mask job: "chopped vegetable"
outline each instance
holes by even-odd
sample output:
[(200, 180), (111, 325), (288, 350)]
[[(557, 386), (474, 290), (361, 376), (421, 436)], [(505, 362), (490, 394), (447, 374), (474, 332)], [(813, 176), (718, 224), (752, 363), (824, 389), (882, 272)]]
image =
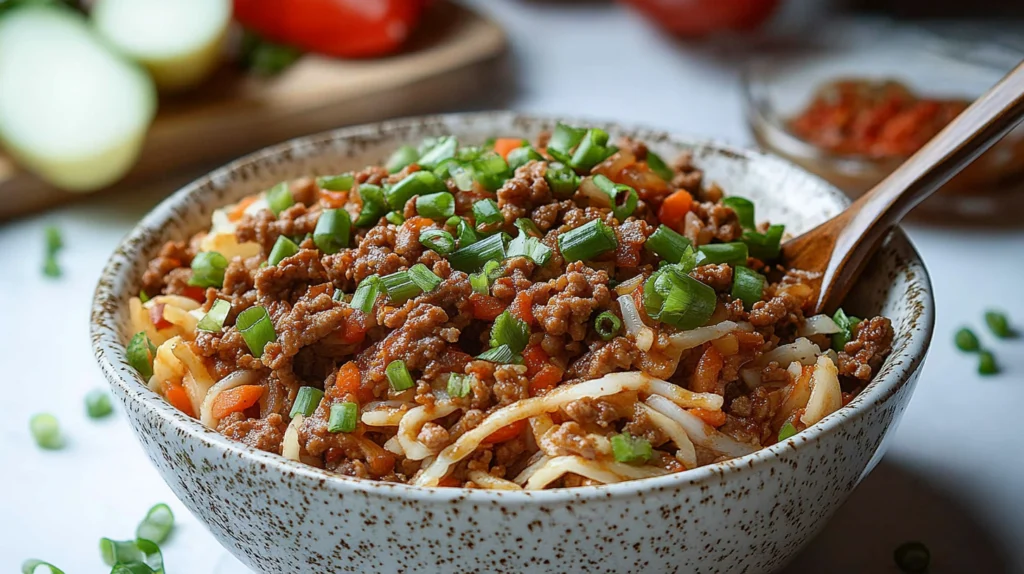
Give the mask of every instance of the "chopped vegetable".
[(434, 291), (441, 282), (440, 276), (439, 278), (423, 264), (417, 264), (407, 270), (400, 271), (380, 278), (381, 284), (386, 291), (390, 300), (397, 305), (426, 292)]
[(46, 413), (39, 413), (31, 417), (29, 424), (32, 436), (38, 446), (45, 449), (53, 450), (62, 448), (64, 444), (58, 420), (52, 414)]
[(490, 340), (490, 345), (493, 348), (506, 345), (513, 354), (521, 353), (529, 342), (530, 332), (529, 325), (524, 321), (514, 316), (507, 310), (499, 315), (492, 326)]
[(492, 348), (479, 355), (477, 359), (502, 364), (521, 364), (523, 360), (521, 356), (513, 352), (511, 348), (507, 345), (502, 345)]
[(491, 233), (497, 230), (504, 222), (504, 218), (496, 202), (491, 199), (484, 199), (473, 203), (472, 210), (476, 224), (476, 230), (482, 233)]
[(731, 266), (741, 266), (746, 265), (748, 256), (748, 250), (747, 245), (741, 242), (733, 242), (731, 243), (718, 243), (702, 245), (698, 248), (696, 256), (696, 265), (721, 264), (728, 264)]
[(458, 144), (457, 138), (453, 136), (443, 136), (438, 138), (429, 140), (425, 149), (421, 150), (422, 155), (419, 158), (417, 162), (420, 166), (426, 169), (433, 170), (445, 160), (454, 158)]
[(401, 226), (405, 221), (404, 216), (398, 211), (392, 211), (385, 214), (385, 219), (390, 223), (397, 226)]
[(419, 157), (418, 151), (412, 145), (402, 145), (393, 152), (385, 162), (385, 166), (389, 173), (396, 173), (411, 164), (416, 162)]
[(266, 308), (261, 306), (255, 306), (241, 312), (236, 319), (236, 326), (254, 357), (261, 358), (265, 347), (269, 343), (277, 340), (277, 336), (272, 322)]
[(836, 333), (832, 335), (832, 348), (837, 352), (842, 352), (845, 348), (846, 343), (852, 339), (860, 319), (856, 317), (849, 316), (848, 317), (841, 307), (835, 313), (832, 318), (835, 324), (840, 328), (840, 332)]
[(693, 199), (691, 194), (685, 190), (678, 190), (667, 197), (663, 202), (659, 210), (658, 216), (661, 223), (677, 231), (681, 229), (686, 215), (691, 209), (693, 203)]
[(470, 384), (470, 377), (466, 375), (458, 373), (450, 373), (447, 385), (447, 392), (450, 396), (457, 397), (465, 397), (469, 395), (471, 389)]
[(343, 209), (327, 209), (322, 212), (313, 233), (313, 240), (317, 247), (325, 254), (333, 254), (349, 246), (352, 221), (348, 212)]
[[(63, 571), (50, 563), (35, 559), (29, 559), (22, 563), (21, 570), (22, 574), (65, 574)], [(45, 571), (39, 569), (45, 567)]]
[(355, 431), (358, 419), (358, 405), (353, 402), (344, 402), (331, 405), (328, 426), (328, 432), (335, 433), (343, 432), (348, 433)]
[(541, 242), (538, 238), (528, 236), (525, 232), (521, 232), (518, 236), (509, 243), (507, 253), (507, 258), (518, 257), (526, 257), (538, 265), (543, 266), (547, 264), (552, 254), (552, 250)]
[(485, 238), (465, 247), (462, 247), (451, 254), (448, 258), (450, 265), (458, 270), (469, 273), (480, 269), (488, 261), (499, 261), (506, 258), (506, 244), (508, 240), (508, 234), (498, 233)]
[(785, 229), (783, 225), (771, 225), (765, 233), (761, 233), (754, 231), (745, 231), (742, 236), (742, 241), (747, 244), (750, 256), (765, 261), (771, 261), (777, 258), (781, 251), (781, 239)]
[(133, 541), (115, 541), (104, 537), (100, 542), (101, 557), (107, 565), (113, 567), (111, 574), (160, 574), (164, 572), (163, 565), (163, 558), (158, 544), (152, 541), (140, 538)]
[(378, 275), (372, 275), (362, 280), (357, 287), (350, 304), (353, 308), (365, 313), (369, 313), (372, 309), (383, 288), (381, 280)]
[(649, 441), (641, 437), (634, 436), (627, 432), (611, 436), (611, 444), (614, 457), (616, 461), (629, 464), (643, 464), (650, 460), (653, 454), (652, 444)]
[(156, 544), (161, 544), (169, 537), (174, 525), (174, 517), (173, 513), (168, 505), (163, 503), (159, 503), (150, 508), (142, 522), (138, 526), (136, 530), (136, 538), (150, 541)]
[(581, 180), (574, 170), (560, 162), (548, 163), (545, 173), (545, 180), (548, 184), (554, 196), (563, 199), (570, 198), (575, 193), (579, 186)]
[(419, 171), (411, 174), (389, 188), (384, 190), (384, 197), (392, 210), (402, 210), (407, 202), (415, 196), (429, 195), (429, 194), (448, 191), (443, 181), (430, 171)]
[(510, 170), (515, 171), (515, 170), (531, 161), (543, 161), (544, 157), (529, 145), (523, 145), (510, 151), (505, 158), (509, 166)]
[(57, 260), (56, 255), (64, 245), (60, 231), (56, 226), (49, 225), (45, 229), (45, 254), (43, 272), (47, 277), (55, 278), (60, 276), (62, 272)]
[(571, 153), (581, 142), (588, 131), (584, 128), (577, 128), (558, 122), (548, 142), (547, 151), (551, 156), (563, 163), (568, 163), (571, 157)]
[(222, 332), (225, 320), (231, 309), (231, 305), (228, 301), (221, 299), (217, 299), (203, 318), (198, 322), (197, 327), (198, 330), (217, 333)]
[(778, 442), (781, 442), (797, 434), (797, 430), (791, 422), (787, 421), (780, 429), (778, 436)]
[(149, 339), (145, 332), (139, 332), (133, 336), (126, 348), (126, 358), (130, 366), (137, 370), (144, 380), (148, 380), (153, 374), (153, 369), (152, 365), (156, 350), (155, 347)]
[(597, 128), (588, 129), (568, 162), (569, 166), (578, 171), (587, 172), (613, 154), (615, 149), (607, 145), (609, 136), (604, 130)]
[(664, 161), (660, 156), (649, 150), (648, 149), (646, 161), (649, 168), (662, 179), (667, 182), (671, 182), (675, 175), (672, 169), (668, 167)]
[(675, 231), (662, 223), (655, 231), (645, 242), (645, 248), (655, 253), (664, 260), (670, 263), (679, 263), (687, 249), (692, 243), (684, 236)]
[(979, 354), (979, 360), (978, 373), (984, 375), (991, 375), (1000, 372), (993, 353), (987, 350), (981, 350)]
[(955, 343), (958, 349), (962, 351), (969, 352), (979, 351), (980, 347), (980, 343), (976, 335), (969, 329), (965, 327), (958, 330), (955, 336)]
[(105, 390), (99, 389), (94, 389), (87, 394), (85, 398), (86, 412), (89, 417), (95, 419), (105, 418), (113, 412), (113, 409), (109, 394)]
[(315, 412), (324, 395), (323, 391), (315, 387), (307, 386), (301, 386), (297, 392), (295, 401), (289, 415), (292, 419), (299, 415), (309, 417)]
[[(586, 195), (592, 199), (598, 199), (599, 206), (612, 208), (613, 214), (618, 221), (622, 222), (632, 214), (638, 204), (638, 195), (632, 187), (622, 184), (616, 184), (603, 175), (598, 174), (583, 182), (586, 190)], [(588, 190), (597, 190), (596, 194)]]
[(721, 203), (726, 206), (731, 208), (736, 214), (740, 222), (741, 226), (744, 230), (756, 230), (754, 204), (748, 199), (736, 196), (722, 198)]
[(745, 266), (740, 265), (734, 268), (733, 282), (731, 292), (732, 298), (742, 300), (746, 309), (750, 309), (753, 305), (762, 299), (764, 287), (767, 283), (766, 278), (762, 275)]
[(426, 229), (420, 233), (419, 238), (420, 243), (426, 247), (442, 255), (447, 255), (453, 252), (455, 247), (455, 240), (451, 234), (445, 230), (435, 229)]
[[(267, 262), (267, 266), (275, 266), (285, 259), (299, 253), (299, 246), (286, 236), (280, 235), (277, 239), (268, 257)], [(223, 280), (223, 275), (220, 279)]]
[(354, 223), (358, 227), (364, 227), (373, 225), (388, 212), (388, 205), (382, 188), (378, 186), (370, 184), (359, 184), (357, 193), (362, 204), (359, 214)]
[(1008, 317), (1003, 313), (998, 311), (990, 310), (985, 312), (984, 318), (987, 325), (992, 332), (999, 338), (1011, 338), (1014, 334), (1009, 325)]
[(557, 238), (560, 251), (564, 259), (568, 262), (583, 260), (590, 260), (606, 252), (614, 250), (618, 245), (614, 229), (608, 226), (602, 220), (596, 219), (581, 226), (561, 234)]
[(236, 412), (242, 412), (256, 404), (264, 394), (264, 387), (260, 385), (242, 385), (237, 387), (222, 391), (214, 398), (211, 410), (212, 414), (215, 419), (222, 419)]
[(454, 215), (455, 207), (455, 198), (451, 193), (445, 192), (440, 192), (417, 197), (416, 204), (417, 213), (421, 216), (433, 219), (445, 219)]
[(192, 275), (188, 281), (188, 285), (205, 288), (210, 287), (220, 288), (223, 283), (225, 271), (229, 263), (226, 257), (217, 252), (210, 251), (197, 253), (191, 262)]
[(893, 557), (896, 564), (902, 572), (909, 574), (921, 574), (927, 572), (930, 561), (930, 553), (927, 547), (920, 542), (912, 541), (900, 545), (894, 552)]
[(266, 199), (268, 207), (277, 217), (282, 212), (295, 204), (295, 201), (288, 182), (280, 182), (267, 191)]
[(603, 340), (607, 341), (617, 336), (622, 327), (622, 322), (615, 314), (607, 311), (601, 313), (596, 317), (594, 325), (596, 330)]
[(404, 391), (413, 387), (414, 383), (413, 379), (403, 360), (395, 360), (388, 364), (385, 370), (386, 376), (392, 389), (397, 392)]
[(675, 265), (665, 265), (655, 272), (645, 283), (643, 289), (643, 299), (645, 311), (652, 318), (684, 330), (694, 329), (707, 323), (715, 309), (717, 298), (713, 289), (691, 277), (681, 268)]
[(501, 156), (502, 158), (507, 160), (510, 152), (524, 145), (524, 141), (520, 138), (497, 138), (494, 142), (493, 148), (494, 152)]

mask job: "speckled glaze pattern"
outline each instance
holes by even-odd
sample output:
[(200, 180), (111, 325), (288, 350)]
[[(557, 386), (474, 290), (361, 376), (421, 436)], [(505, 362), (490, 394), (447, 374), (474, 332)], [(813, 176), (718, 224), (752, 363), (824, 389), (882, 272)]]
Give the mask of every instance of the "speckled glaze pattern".
[[(196, 181), (168, 198), (148, 215), (113, 254), (97, 287), (90, 331), (97, 361), (122, 404), (143, 447), (173, 491), (231, 553), (258, 572), (477, 573), (505, 574), (587, 572), (773, 573), (781, 568), (818, 531), (879, 459), (911, 396), (932, 333), (934, 310), (928, 276), (918, 255), (902, 232), (897, 230), (872, 261), (845, 307), (858, 315), (882, 314), (893, 319), (897, 336), (893, 352), (876, 379), (847, 406), (806, 431), (775, 446), (741, 458), (678, 474), (614, 485), (533, 492), (511, 492), (425, 488), (344, 478), (233, 442), (178, 412), (155, 394), (125, 362), (124, 343), (130, 338), (127, 299), (138, 291), (145, 265), (166, 239), (182, 239), (209, 226), (212, 210), (292, 176), (334, 173), (382, 161), (396, 145), (450, 132), (466, 142), (479, 142), (493, 135), (532, 135), (554, 126), (554, 119), (498, 112), (407, 119), (344, 129), (289, 141), (245, 157)], [(668, 158), (692, 149), (697, 164), (727, 191), (749, 197), (758, 205), (758, 217), (785, 223), (793, 233), (804, 230), (841, 210), (847, 200), (828, 184), (779, 159), (759, 153), (616, 124), (585, 121), (606, 128), (611, 134), (637, 137)]]

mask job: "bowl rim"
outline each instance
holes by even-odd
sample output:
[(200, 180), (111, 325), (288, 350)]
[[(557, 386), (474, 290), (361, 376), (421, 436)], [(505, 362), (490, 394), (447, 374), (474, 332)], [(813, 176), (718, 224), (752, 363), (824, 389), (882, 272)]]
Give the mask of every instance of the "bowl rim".
[(635, 123), (507, 111), (486, 111), (409, 117), (346, 127), (300, 137), (257, 150), (202, 176), (174, 192), (152, 209), (120, 242), (103, 269), (95, 291), (90, 321), (90, 336), (96, 361), (111, 386), (129, 403), (151, 412), (181, 436), (243, 460), (245, 464), (258, 465), (340, 490), (360, 491), (392, 499), (444, 501), (465, 500), (496, 503), (554, 503), (598, 498), (611, 499), (692, 486), (759, 466), (808, 447), (876, 408), (913, 380), (924, 360), (934, 329), (934, 300), (929, 275), (918, 252), (900, 227), (895, 228), (890, 240), (901, 244), (910, 256), (905, 263), (915, 271), (911, 287), (919, 292), (920, 308), (907, 343), (906, 356), (876, 377), (847, 405), (806, 430), (776, 444), (741, 457), (677, 473), (613, 484), (531, 491), (506, 491), (449, 487), (427, 487), (342, 476), (234, 441), (178, 411), (154, 392), (126, 365), (124, 344), (112, 316), (123, 294), (122, 276), (127, 275), (149, 240), (175, 214), (178, 207), (193, 195), (201, 197), (217, 190), (216, 182), (225, 179), (231, 172), (281, 156), (289, 156), (298, 148), (373, 135), (385, 137), (431, 123), (491, 122), (496, 123), (575, 121), (643, 134), (677, 145), (708, 148), (747, 160), (776, 163), (782, 169), (799, 171), (813, 179), (842, 206), (850, 202), (835, 186), (784, 159), (761, 150), (743, 148), (704, 138), (698, 138), (651, 128)]

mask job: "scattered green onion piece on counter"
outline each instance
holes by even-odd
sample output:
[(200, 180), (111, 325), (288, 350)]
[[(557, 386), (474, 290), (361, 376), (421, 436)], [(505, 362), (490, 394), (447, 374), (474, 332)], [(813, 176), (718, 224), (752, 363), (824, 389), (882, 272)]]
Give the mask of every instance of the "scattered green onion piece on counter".
[(785, 229), (784, 225), (779, 224), (775, 225), (771, 225), (765, 233), (761, 233), (754, 231), (745, 231), (742, 236), (742, 241), (747, 244), (749, 251), (749, 255), (766, 262), (776, 259), (779, 255), (781, 250), (781, 240)]
[(39, 447), (50, 450), (54, 450), (62, 448), (64, 444), (60, 429), (59, 423), (56, 417), (48, 413), (40, 413), (32, 416), (29, 422), (30, 432), (34, 440)]
[(694, 329), (707, 323), (715, 309), (717, 302), (715, 291), (710, 287), (687, 275), (682, 268), (674, 265), (666, 265), (655, 272), (644, 284), (643, 299), (645, 310), (650, 317), (683, 330)]
[(609, 137), (604, 130), (597, 128), (588, 129), (568, 163), (571, 167), (579, 171), (587, 172), (599, 163), (603, 161), (614, 153), (614, 150), (607, 146)]
[(722, 205), (731, 208), (736, 214), (740, 222), (741, 226), (744, 230), (756, 230), (755, 217), (755, 208), (753, 202), (745, 198), (736, 196), (731, 196), (721, 199)]
[(508, 154), (506, 158), (509, 168), (513, 171), (531, 161), (543, 161), (544, 157), (529, 145), (525, 145), (511, 150)]
[(456, 227), (456, 232), (458, 240), (458, 247), (462, 248), (471, 245), (479, 240), (479, 239), (472, 225), (466, 220), (461, 218)]
[(1000, 338), (1011, 338), (1014, 334), (1010, 326), (1006, 314), (998, 311), (990, 310), (985, 312), (984, 318), (987, 325), (994, 335)]
[(424, 151), (417, 161), (417, 163), (426, 169), (432, 170), (445, 160), (454, 158), (458, 145), (458, 139), (454, 136), (442, 136), (432, 141), (430, 147)]
[(422, 231), (419, 236), (419, 242), (426, 247), (442, 255), (447, 255), (453, 252), (455, 248), (455, 240), (449, 232), (439, 229), (427, 229)]
[(517, 218), (513, 224), (524, 233), (532, 237), (540, 238), (544, 235), (533, 220), (525, 218)]
[(298, 389), (295, 401), (289, 415), (293, 419), (296, 415), (311, 416), (316, 410), (324, 395), (323, 391), (315, 387), (307, 386), (303, 386)]
[(107, 565), (113, 567), (111, 574), (159, 574), (164, 572), (163, 558), (158, 544), (152, 541), (140, 538), (128, 541), (115, 541), (104, 537), (100, 542), (100, 550), (102, 558)]
[(411, 174), (385, 191), (384, 196), (388, 204), (392, 210), (402, 210), (407, 202), (415, 196), (447, 191), (446, 184), (431, 171), (419, 171)]
[(130, 366), (137, 370), (143, 379), (148, 380), (153, 374), (153, 359), (155, 355), (155, 348), (145, 332), (140, 332), (135, 334), (129, 342), (126, 348), (126, 357)]
[(562, 163), (558, 162), (548, 163), (544, 176), (553, 194), (556, 198), (564, 199), (571, 198), (579, 187), (580, 183), (580, 178), (573, 169)]
[(169, 536), (174, 526), (174, 517), (173, 513), (168, 505), (163, 503), (159, 503), (150, 508), (142, 522), (137, 526), (136, 533), (136, 538), (150, 541), (157, 544), (163, 543)]
[(423, 290), (414, 280), (409, 270), (404, 270), (381, 277), (380, 280), (391, 302), (397, 305), (422, 294)]
[(955, 343), (957, 348), (962, 351), (969, 352), (974, 352), (980, 350), (980, 344), (976, 335), (969, 328), (960, 328), (955, 335)]
[(922, 574), (927, 572), (930, 561), (930, 552), (926, 546), (920, 542), (912, 541), (900, 545), (894, 552), (893, 557), (896, 564), (901, 571), (907, 574)]
[(231, 309), (231, 305), (227, 300), (216, 299), (210, 309), (197, 324), (198, 330), (216, 333), (222, 332), (225, 320)]
[(386, 376), (392, 389), (397, 392), (401, 392), (413, 387), (415, 383), (404, 361), (400, 360), (396, 360), (388, 364), (385, 370)]
[(95, 389), (86, 394), (85, 399), (86, 413), (89, 418), (96, 419), (104, 418), (113, 413), (113, 407), (109, 395), (105, 390), (99, 389)]
[(416, 200), (416, 208), (418, 215), (432, 219), (445, 219), (454, 215), (455, 207), (455, 198), (451, 193), (445, 192), (441, 192), (431, 194), (418, 196)]
[(606, 252), (615, 250), (618, 245), (614, 230), (599, 219), (595, 219), (581, 226), (561, 234), (557, 238), (560, 251), (566, 262), (585, 260), (590, 260)]
[[(65, 574), (64, 571), (53, 565), (47, 562), (35, 559), (28, 559), (22, 563), (21, 570), (22, 574)], [(38, 569), (40, 568), (46, 568), (45, 571)]]
[(511, 175), (509, 167), (505, 160), (498, 154), (493, 152), (489, 152), (472, 161), (471, 166), (473, 173), (474, 180), (484, 188), (489, 191), (495, 191), (500, 188), (507, 178)]
[(457, 397), (465, 397), (469, 395), (471, 389), (470, 380), (470, 376), (458, 373), (450, 373), (447, 385), (447, 392), (450, 396)]
[(460, 248), (448, 256), (448, 262), (456, 269), (468, 273), (479, 270), (489, 260), (502, 261), (506, 256), (506, 244), (509, 235), (502, 233), (498, 233), (480, 240), (470, 245)]
[(514, 316), (506, 309), (495, 320), (492, 326), (490, 340), (490, 346), (494, 348), (506, 345), (514, 355), (523, 351), (529, 342), (530, 328), (526, 322)]
[(429, 269), (425, 264), (417, 263), (408, 270), (412, 281), (425, 293), (431, 292), (439, 287), (443, 280)]
[(979, 359), (978, 372), (982, 375), (991, 375), (999, 372), (999, 368), (993, 353), (987, 350), (981, 350), (979, 353)]
[(343, 432), (350, 433), (356, 430), (358, 415), (358, 405), (353, 402), (344, 402), (331, 405), (328, 426), (328, 432), (335, 433)]
[(780, 429), (778, 435), (777, 442), (781, 442), (797, 434), (797, 430), (791, 421), (787, 421)]
[(276, 216), (296, 203), (289, 186), (288, 182), (280, 182), (267, 191), (266, 196), (268, 207)]
[(50, 225), (46, 227), (44, 231), (45, 243), (45, 254), (43, 270), (44, 275), (48, 277), (55, 278), (60, 276), (62, 272), (56, 257), (57, 253), (63, 248), (64, 244), (60, 230), (55, 226)]
[(577, 147), (588, 132), (585, 128), (579, 128), (558, 122), (547, 144), (547, 151), (553, 157), (564, 163), (568, 163), (572, 155), (573, 149)]
[(605, 176), (600, 174), (593, 176), (592, 180), (596, 187), (607, 196), (607, 206), (612, 208), (614, 216), (621, 222), (631, 215), (636, 208), (638, 201), (638, 196), (636, 191), (631, 187), (627, 185), (615, 183)]
[(320, 251), (326, 254), (333, 254), (349, 246), (352, 221), (348, 212), (343, 209), (327, 209), (322, 212), (313, 233), (313, 240)]
[(415, 148), (409, 145), (402, 145), (393, 152), (385, 162), (385, 166), (389, 173), (395, 173), (400, 171), (409, 165), (416, 162), (419, 158), (419, 154)]
[(149, 301), (150, 299), (149, 295), (144, 291), (146, 290), (140, 290), (139, 294), (139, 298), (140, 300), (143, 304)]
[(385, 216), (386, 221), (396, 226), (400, 226), (404, 224), (405, 220), (404, 216), (398, 211), (390, 211)]
[(490, 349), (477, 356), (477, 359), (502, 364), (522, 364), (523, 358), (519, 355), (513, 352), (509, 346), (505, 345), (501, 345)]
[(834, 314), (832, 318), (836, 325), (840, 328), (839, 332), (832, 334), (831, 340), (833, 349), (837, 352), (841, 352), (844, 350), (846, 343), (852, 339), (857, 325), (861, 319), (847, 315), (843, 309), (839, 308)]
[(716, 243), (703, 245), (698, 248), (696, 256), (696, 264), (699, 266), (711, 264), (727, 264), (734, 267), (739, 266), (746, 265), (748, 257), (748, 249), (747, 245), (741, 242), (733, 242), (729, 243)]
[(665, 162), (660, 156), (649, 150), (648, 149), (646, 161), (649, 168), (658, 176), (667, 182), (671, 182), (674, 177), (674, 172)]
[(504, 218), (496, 202), (492, 199), (487, 198), (478, 201), (473, 204), (472, 209), (473, 214), (476, 224), (476, 229), (482, 233), (490, 233), (499, 229), (504, 223)]
[(200, 252), (194, 257), (191, 264), (192, 274), (188, 281), (188, 285), (206, 288), (211, 287), (219, 288), (223, 285), (224, 273), (229, 263), (226, 257), (217, 252), (210, 251), (208, 252)]
[(645, 248), (655, 253), (665, 261), (672, 263), (679, 263), (687, 249), (691, 244), (690, 240), (662, 223), (655, 231), (645, 242)]
[(351, 307), (363, 313), (369, 313), (372, 309), (382, 289), (382, 283), (380, 277), (375, 274), (363, 279), (358, 285), (350, 303)]
[(594, 323), (595, 330), (603, 340), (608, 341), (618, 335), (622, 327), (622, 323), (618, 316), (608, 311), (604, 311), (597, 316)]
[(356, 227), (365, 227), (375, 225), (388, 211), (388, 206), (384, 196), (384, 192), (382, 188), (376, 185), (368, 184), (360, 184), (356, 190), (362, 203), (362, 206), (359, 214), (355, 221)]
[(349, 191), (355, 183), (355, 179), (352, 173), (346, 173), (344, 174), (318, 177), (316, 180), (318, 187), (330, 191)]
[(267, 259), (268, 266), (276, 266), (283, 260), (296, 254), (299, 252), (299, 246), (290, 239), (281, 234), (276, 241)]
[(617, 462), (632, 464), (643, 464), (650, 460), (653, 454), (653, 449), (651, 443), (647, 440), (641, 437), (632, 436), (628, 431), (612, 436), (610, 440), (614, 457)]
[(743, 301), (745, 308), (749, 310), (754, 304), (762, 299), (764, 287), (766, 283), (766, 277), (748, 267), (740, 265), (733, 268), (733, 282), (731, 292), (732, 297)]
[(261, 306), (255, 306), (241, 312), (236, 319), (235, 326), (241, 334), (253, 356), (259, 359), (262, 355), (266, 344), (277, 340), (276, 331), (266, 308)]
[(525, 232), (521, 232), (510, 243), (508, 247), (507, 254), (507, 258), (518, 257), (525, 257), (529, 259), (539, 266), (545, 266), (550, 259), (552, 254), (552, 250), (541, 242), (538, 238), (528, 236)]

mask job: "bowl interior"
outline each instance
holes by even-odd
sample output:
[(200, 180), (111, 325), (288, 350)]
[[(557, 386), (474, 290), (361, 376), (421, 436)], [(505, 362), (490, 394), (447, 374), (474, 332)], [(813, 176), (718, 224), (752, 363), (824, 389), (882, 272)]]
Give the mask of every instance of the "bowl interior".
[[(138, 293), (146, 265), (166, 240), (180, 240), (209, 227), (212, 211), (285, 179), (314, 174), (333, 174), (382, 162), (399, 144), (419, 142), (424, 137), (453, 134), (465, 143), (480, 143), (493, 136), (520, 136), (530, 138), (555, 126), (555, 119), (495, 112), (407, 119), (343, 129), (286, 142), (238, 160), (190, 184), (161, 203), (126, 238), (112, 256), (97, 288), (92, 317), (92, 338), (99, 363), (119, 393), (170, 420), (178, 429), (255, 459), (285, 465), (295, 471), (345, 479), (259, 451), (227, 439), (179, 413), (149, 389), (125, 360), (124, 344), (131, 336), (127, 300)], [(693, 152), (694, 163), (705, 171), (707, 181), (717, 182), (727, 193), (747, 197), (757, 205), (757, 219), (784, 223), (794, 236), (839, 212), (849, 202), (836, 188), (782, 160), (765, 154), (676, 136), (653, 130), (585, 120), (571, 123), (603, 127), (615, 138), (626, 135), (639, 139), (668, 160), (685, 151)], [(885, 399), (906, 382), (922, 360), (931, 333), (932, 313), (930, 288), (924, 266), (902, 231), (897, 230), (878, 252), (853, 290), (846, 309), (857, 316), (885, 315), (893, 320), (896, 337), (893, 352), (875, 381), (849, 405), (801, 434), (806, 441)], [(748, 456), (684, 473), (688, 479), (745, 463), (788, 447), (781, 443)], [(584, 487), (591, 490), (637, 488), (632, 482), (603, 487)], [(633, 482), (671, 482), (675, 475)]]

